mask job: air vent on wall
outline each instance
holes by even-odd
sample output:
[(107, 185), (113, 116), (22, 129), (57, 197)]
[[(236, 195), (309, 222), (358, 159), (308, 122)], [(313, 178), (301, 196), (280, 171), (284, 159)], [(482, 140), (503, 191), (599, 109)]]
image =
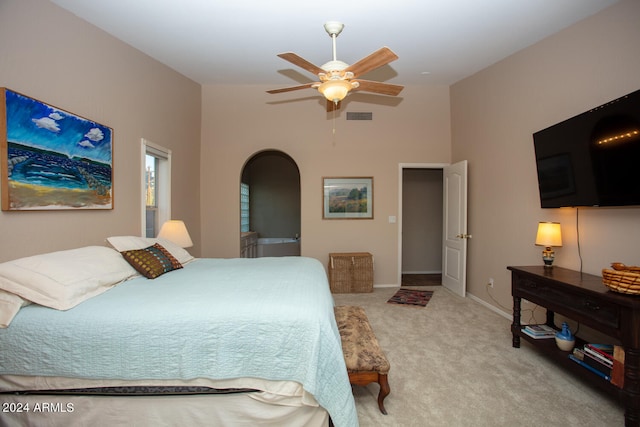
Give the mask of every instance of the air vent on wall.
[(346, 119), (349, 120), (372, 120), (372, 112), (347, 112), (346, 115), (347, 113)]

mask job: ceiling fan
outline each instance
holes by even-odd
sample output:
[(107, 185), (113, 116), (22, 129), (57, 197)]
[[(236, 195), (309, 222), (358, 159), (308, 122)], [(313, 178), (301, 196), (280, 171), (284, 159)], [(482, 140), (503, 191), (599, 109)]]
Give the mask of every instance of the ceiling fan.
[(273, 94), (309, 88), (316, 89), (327, 98), (327, 112), (339, 109), (341, 102), (350, 91), (364, 91), (387, 95), (397, 96), (402, 90), (403, 86), (368, 80), (359, 79), (358, 77), (398, 59), (398, 56), (387, 47), (383, 47), (366, 57), (351, 65), (337, 60), (336, 49), (336, 38), (342, 31), (345, 25), (336, 21), (331, 21), (324, 24), (325, 30), (333, 40), (333, 59), (319, 67), (311, 63), (293, 52), (282, 53), (277, 56), (316, 75), (320, 81), (292, 87), (270, 90), (266, 92)]

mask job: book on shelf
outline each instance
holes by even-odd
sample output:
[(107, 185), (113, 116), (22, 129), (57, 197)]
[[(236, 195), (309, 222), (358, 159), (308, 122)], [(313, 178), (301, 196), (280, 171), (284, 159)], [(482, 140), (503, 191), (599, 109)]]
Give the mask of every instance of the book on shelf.
[(558, 331), (552, 327), (548, 325), (544, 324), (530, 324), (532, 325), (527, 325), (526, 324), (525, 329), (533, 334), (548, 334), (552, 333), (555, 335)]
[(611, 376), (604, 373), (596, 369), (579, 359), (571, 353), (568, 357), (573, 361), (595, 374), (608, 381), (611, 381)]
[(554, 338), (558, 331), (551, 327), (547, 325), (543, 324), (537, 325), (526, 325), (522, 330), (522, 332), (531, 337), (535, 339)]
[(586, 345), (588, 346), (588, 348), (608, 359), (613, 361), (613, 356), (614, 346), (610, 344), (604, 344), (590, 343)]
[(585, 344), (583, 348), (575, 348), (570, 356), (570, 359), (596, 374), (609, 381), (615, 386), (619, 388), (624, 388), (624, 373), (625, 354), (623, 346), (615, 345), (612, 346), (612, 365), (605, 364), (602, 360), (595, 357), (589, 350), (594, 345)]
[(612, 369), (611, 367), (605, 364), (580, 348), (576, 347), (573, 351), (573, 355), (580, 360), (592, 367), (599, 370), (606, 375), (611, 375)]
[(539, 339), (548, 339), (553, 338), (555, 337), (555, 333), (551, 334), (536, 334), (531, 332), (526, 329), (522, 329), (522, 332), (526, 335), (532, 337), (530, 338)]
[(624, 348), (615, 344), (613, 352), (613, 364), (611, 376), (611, 383), (620, 388), (623, 388), (624, 384), (624, 371), (625, 355)]
[(583, 348), (584, 352), (588, 354), (594, 358), (600, 361), (604, 364), (610, 367), (614, 366), (613, 365), (613, 356), (609, 357), (610, 356), (605, 356), (600, 352), (594, 349), (592, 345), (590, 344), (585, 344)]

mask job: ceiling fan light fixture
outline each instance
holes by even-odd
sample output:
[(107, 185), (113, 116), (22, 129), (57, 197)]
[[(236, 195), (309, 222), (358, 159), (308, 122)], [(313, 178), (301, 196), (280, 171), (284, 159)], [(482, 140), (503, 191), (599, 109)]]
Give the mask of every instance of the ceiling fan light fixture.
[(330, 80), (323, 83), (318, 87), (318, 91), (324, 95), (326, 99), (333, 102), (337, 102), (341, 101), (345, 98), (352, 87), (351, 83), (347, 81), (343, 80)]

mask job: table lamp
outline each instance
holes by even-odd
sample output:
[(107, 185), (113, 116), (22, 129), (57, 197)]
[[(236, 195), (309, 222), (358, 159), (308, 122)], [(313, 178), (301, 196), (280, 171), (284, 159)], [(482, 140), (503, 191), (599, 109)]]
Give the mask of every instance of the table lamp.
[(192, 241), (183, 220), (169, 220), (163, 224), (157, 237), (166, 239), (178, 245), (183, 248), (194, 246)]
[(555, 255), (555, 253), (551, 247), (561, 247), (562, 245), (561, 230), (560, 223), (554, 222), (539, 222), (535, 244), (539, 246), (544, 246), (545, 248), (542, 252), (542, 256), (544, 263), (544, 267), (548, 268), (552, 268)]

